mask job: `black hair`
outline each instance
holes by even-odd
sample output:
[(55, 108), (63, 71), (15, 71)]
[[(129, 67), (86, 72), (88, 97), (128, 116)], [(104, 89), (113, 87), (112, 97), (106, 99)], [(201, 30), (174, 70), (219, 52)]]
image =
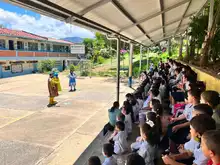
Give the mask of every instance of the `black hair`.
[(151, 89), (151, 91), (154, 97), (157, 97), (159, 94), (159, 90), (155, 88)]
[(201, 95), (203, 99), (207, 102), (208, 102), (208, 103), (213, 109), (217, 107), (220, 103), (220, 100), (219, 93), (215, 91), (209, 90), (208, 91), (204, 91)]
[(131, 153), (133, 154), (129, 154), (127, 157), (127, 161), (126, 165), (145, 165), (145, 161), (144, 158), (142, 158), (139, 154), (135, 153)]
[(107, 143), (103, 145), (103, 150), (104, 154), (108, 157), (111, 157), (113, 155), (114, 151), (114, 147), (111, 143)]
[(197, 103), (201, 102), (200, 101), (201, 92), (197, 89), (192, 89), (187, 92), (192, 96), (193, 96)]
[(88, 165), (101, 165), (101, 162), (98, 156), (91, 156), (88, 161)]
[(120, 131), (124, 131), (125, 127), (125, 126), (124, 122), (120, 121), (117, 121), (116, 123), (116, 127), (119, 128)]
[(211, 131), (207, 131), (203, 134), (202, 138), (203, 137), (204, 140), (205, 138), (205, 143), (208, 149), (212, 151), (212, 153), (213, 151), (215, 155), (220, 156), (220, 130), (209, 130)]
[(207, 104), (199, 104), (194, 106), (194, 111), (201, 112), (199, 113), (205, 114), (211, 116), (213, 115), (213, 109), (211, 108), (212, 107)]
[(176, 68), (175, 71), (176, 72), (179, 74), (181, 72), (181, 68)]
[(132, 97), (132, 94), (131, 93), (127, 93), (125, 96), (125, 97), (129, 97), (127, 98)]
[(156, 127), (152, 127), (148, 124), (146, 123), (144, 123), (140, 128), (142, 132), (147, 138), (148, 139), (146, 139), (149, 144), (153, 146), (158, 144), (159, 143), (160, 135), (159, 135), (157, 130)]
[(123, 105), (126, 112), (126, 116), (127, 115), (133, 112), (132, 107), (132, 106), (128, 101), (124, 101)]
[(152, 99), (151, 102), (152, 102), (152, 106), (154, 106), (156, 104), (160, 104), (160, 101), (157, 99)]
[(119, 108), (119, 102), (117, 101), (116, 100), (113, 104), (112, 109), (111, 107), (110, 112), (115, 112), (113, 111), (117, 108)]
[(203, 114), (196, 116), (191, 119), (190, 124), (196, 132), (198, 132), (200, 135), (201, 137), (206, 131), (210, 130), (214, 130), (216, 129), (216, 125), (215, 120), (211, 117), (207, 115)]
[(121, 113), (117, 116), (119, 120), (120, 121), (124, 122), (125, 120), (125, 115)]

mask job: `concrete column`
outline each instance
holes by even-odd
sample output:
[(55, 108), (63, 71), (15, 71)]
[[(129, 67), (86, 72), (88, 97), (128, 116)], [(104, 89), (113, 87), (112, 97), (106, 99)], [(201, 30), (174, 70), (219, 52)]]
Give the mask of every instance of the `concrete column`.
[(53, 44), (51, 42), (50, 47), (50, 51), (53, 52)]
[(121, 41), (120, 36), (118, 36), (117, 41), (117, 100), (119, 103), (119, 99), (121, 98), (119, 98), (120, 92), (120, 54), (121, 44), (120, 46)]
[(140, 47), (140, 57), (139, 70), (139, 75), (141, 73), (142, 63), (142, 50), (143, 48), (141, 44)]
[(180, 59), (184, 58), (182, 56), (182, 52), (183, 42), (183, 38), (184, 37), (180, 36), (180, 39), (179, 43), (180, 41), (179, 54), (179, 59)]
[(210, 0), (210, 5), (209, 12), (209, 16), (208, 29), (208, 33), (211, 29), (211, 27), (213, 23), (214, 9), (214, 0)]
[(5, 39), (5, 48), (8, 49), (9, 49), (9, 40), (7, 39)]
[(132, 87), (132, 71), (133, 57), (133, 43), (130, 43), (130, 54), (129, 67), (129, 79), (128, 83), (129, 87)]
[(38, 49), (40, 52), (41, 48), (41, 43), (38, 43)]
[(28, 42), (24, 42), (24, 50), (28, 50)]
[(168, 55), (171, 56), (171, 41), (172, 40), (168, 39)]
[(15, 39), (14, 42), (14, 49), (17, 50), (17, 39)]
[(147, 69), (146, 70), (148, 74), (149, 68), (149, 52), (147, 47)]

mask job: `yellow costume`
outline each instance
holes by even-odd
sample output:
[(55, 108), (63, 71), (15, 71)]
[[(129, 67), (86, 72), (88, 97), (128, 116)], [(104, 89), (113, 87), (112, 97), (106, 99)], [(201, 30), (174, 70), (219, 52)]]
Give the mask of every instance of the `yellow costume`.
[(50, 78), (48, 79), (48, 83), (49, 97), (49, 105), (47, 106), (51, 106), (56, 104), (58, 102), (54, 101), (54, 97), (58, 96), (58, 81), (54, 78), (52, 74), (50, 74)]

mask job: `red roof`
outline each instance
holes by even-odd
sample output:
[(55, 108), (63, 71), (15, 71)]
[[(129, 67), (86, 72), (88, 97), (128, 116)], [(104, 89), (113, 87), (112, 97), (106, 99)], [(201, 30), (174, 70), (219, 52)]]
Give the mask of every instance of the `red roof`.
[(41, 36), (30, 33), (23, 31), (17, 30), (13, 30), (4, 28), (0, 28), (0, 35), (9, 36), (15, 37), (19, 37), (31, 39), (40, 40), (48, 40), (44, 37), (41, 37)]
[(4, 28), (0, 28), (0, 37), (1, 35), (6, 36), (16, 37), (20, 38), (18, 37), (24, 38), (36, 40), (46, 40), (52, 42), (62, 43), (67, 44), (74, 44), (74, 43), (66, 41), (53, 38), (50, 38), (44, 37), (30, 33), (25, 31), (15, 30), (8, 29)]
[(53, 38), (48, 38), (48, 41), (62, 43), (69, 44), (73, 45), (74, 43), (67, 41)]

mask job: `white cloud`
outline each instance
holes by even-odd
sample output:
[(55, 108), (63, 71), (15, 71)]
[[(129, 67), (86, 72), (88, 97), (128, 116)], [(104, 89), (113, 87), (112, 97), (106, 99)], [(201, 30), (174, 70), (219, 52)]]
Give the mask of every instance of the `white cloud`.
[(0, 24), (6, 25), (6, 26), (12, 28), (10, 29), (22, 30), (36, 34), (48, 37), (58, 38), (73, 37), (75, 36), (84, 38), (89, 37), (87, 38), (92, 38), (94, 37), (94, 33), (88, 30), (73, 25), (67, 24), (58, 20), (44, 16), (41, 15), (39, 19), (36, 18), (32, 16), (24, 14), (25, 15), (21, 15), (14, 12), (10, 12), (2, 9), (0, 9)]

